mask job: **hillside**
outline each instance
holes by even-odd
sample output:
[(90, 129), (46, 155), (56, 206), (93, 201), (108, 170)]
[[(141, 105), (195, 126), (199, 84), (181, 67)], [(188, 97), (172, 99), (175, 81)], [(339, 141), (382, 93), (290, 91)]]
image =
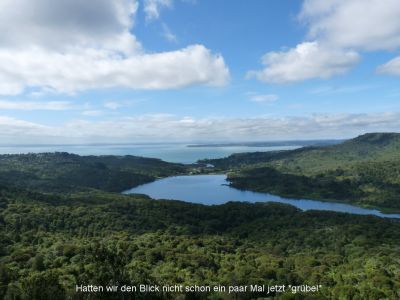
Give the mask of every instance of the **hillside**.
[[(217, 206), (206, 206), (175, 201), (158, 201), (139, 196), (127, 196), (96, 191), (66, 195), (54, 195), (23, 191), (15, 188), (0, 187), (0, 299), (66, 299), (251, 299), (268, 296), (277, 299), (347, 299), (350, 294), (356, 299), (395, 299), (399, 297), (398, 251), (400, 236), (400, 223), (394, 220), (330, 212), (302, 211), (288, 205), (272, 203), (229, 203)], [(289, 291), (283, 294), (275, 293), (189, 293), (185, 295), (162, 293), (75, 293), (76, 284), (113, 285), (137, 285), (142, 283), (164, 285), (246, 285), (257, 284), (280, 285), (322, 285), (319, 292), (306, 295)]]
[[(273, 203), (258, 203), (254, 204), (233, 202), (222, 205), (207, 206), (176, 201), (154, 200), (142, 195), (124, 195), (107, 191), (118, 191), (156, 178), (188, 172), (189, 166), (167, 163), (160, 160), (129, 156), (80, 156), (64, 153), (0, 155), (0, 298), (29, 300), (68, 299), (248, 299), (260, 297), (273, 297), (277, 299), (344, 299), (351, 295), (356, 299), (395, 299), (399, 297), (399, 256), (400, 224), (398, 220), (321, 211), (301, 211), (289, 205)], [(341, 191), (343, 197), (357, 190), (357, 181), (336, 179), (340, 176), (352, 177), (356, 173), (397, 186), (393, 160), (379, 159), (374, 160), (360, 159), (354, 164), (344, 164), (341, 173), (336, 169), (327, 169), (325, 175), (299, 175), (295, 157), (311, 160), (311, 156), (325, 151), (339, 153), (340, 147), (354, 148), (349, 141), (341, 145), (322, 148), (317, 147), (270, 153), (244, 154), (245, 160), (238, 166), (230, 162), (230, 180), (239, 187), (255, 189), (276, 189), (277, 193), (317, 193)], [(76, 293), (75, 287), (80, 284), (137, 286), (142, 283), (160, 285), (252, 285), (256, 284), (277, 285), (321, 285), (320, 291), (314, 294), (253, 292), (222, 294), (216, 292), (177, 294), (161, 293)], [(393, 137), (389, 142), (372, 140), (355, 142), (375, 145), (374, 156), (380, 155), (378, 149), (383, 142), (387, 158), (395, 142)], [(329, 185), (331, 177), (335, 178), (337, 186)], [(227, 170), (216, 162), (217, 170)], [(293, 173), (283, 172), (283, 165)], [(315, 170), (303, 167), (310, 174)], [(329, 155), (319, 154), (328, 161)], [(344, 149), (340, 155), (350, 155)], [(220, 161), (225, 163), (235, 156)], [(372, 185), (379, 185), (371, 179)], [(391, 192), (385, 185), (385, 192)]]
[(233, 186), (243, 189), (274, 193), (282, 196), (329, 200), (338, 200), (365, 206), (377, 207), (389, 211), (400, 211), (400, 133), (369, 133), (344, 142), (340, 144), (322, 147), (309, 147), (288, 151), (263, 152), (235, 154), (227, 158), (214, 160), (206, 160), (202, 162), (213, 164), (219, 171), (229, 171), (229, 179)]
[(180, 174), (186, 171), (186, 167), (184, 165), (165, 162), (161, 160), (157, 159), (129, 156), (82, 156), (66, 153), (43, 153), (39, 154), (0, 155), (0, 184), (8, 186), (13, 186), (31, 190), (49, 192), (67, 192), (77, 190), (96, 189), (119, 192), (134, 186), (152, 181), (157, 178)]
[(317, 172), (322, 169), (335, 168), (338, 164), (343, 165), (343, 164), (366, 161), (377, 161), (400, 160), (400, 133), (369, 133), (341, 143), (327, 146), (311, 146), (293, 150), (288, 150), (265, 152), (242, 153), (234, 154), (226, 158), (201, 160), (201, 162), (211, 163), (218, 168), (230, 168), (242, 165), (247, 165), (274, 161), (277, 166), (282, 165), (294, 168), (299, 165), (308, 172)]

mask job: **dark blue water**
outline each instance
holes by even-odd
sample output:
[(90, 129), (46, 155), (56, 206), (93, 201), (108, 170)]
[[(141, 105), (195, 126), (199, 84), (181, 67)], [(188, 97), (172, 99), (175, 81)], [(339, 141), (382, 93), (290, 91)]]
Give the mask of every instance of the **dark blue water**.
[(181, 176), (169, 177), (136, 187), (124, 192), (125, 194), (133, 193), (137, 193), (149, 195), (152, 199), (171, 199), (204, 204), (208, 205), (221, 204), (231, 201), (262, 202), (269, 202), (271, 201), (284, 203), (292, 205), (304, 210), (324, 210), (342, 212), (364, 215), (373, 215), (383, 217), (400, 218), (400, 214), (385, 214), (373, 209), (367, 209), (347, 204), (301, 199), (289, 199), (269, 194), (247, 191), (243, 191), (227, 186), (226, 175), (193, 175), (191, 176)]

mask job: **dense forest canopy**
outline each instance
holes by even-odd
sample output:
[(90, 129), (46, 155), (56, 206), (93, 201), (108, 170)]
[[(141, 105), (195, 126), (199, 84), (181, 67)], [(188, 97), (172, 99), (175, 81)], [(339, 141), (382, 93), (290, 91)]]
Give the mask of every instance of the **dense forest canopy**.
[[(144, 195), (121, 195), (121, 190), (162, 177), (191, 172), (195, 166), (168, 163), (160, 160), (126, 156), (80, 156), (64, 153), (44, 153), (46, 154), (0, 155), (0, 299), (253, 299), (265, 297), (271, 299), (400, 299), (400, 220), (331, 212), (313, 211), (303, 212), (292, 206), (275, 203), (250, 203), (230, 202), (223, 205), (210, 206), (167, 200), (154, 200)], [(300, 193), (350, 201), (365, 204), (371, 198), (383, 207), (396, 208), (399, 193), (397, 189), (399, 178), (398, 160), (399, 134), (374, 134), (362, 136), (339, 145), (320, 147), (308, 147), (292, 151), (239, 154), (220, 160), (207, 160), (215, 165), (215, 171), (229, 171), (231, 183), (240, 187), (293, 195)], [(107, 286), (136, 286), (140, 284), (158, 285), (213, 286), (283, 285), (288, 286), (316, 285), (320, 287), (317, 292), (284, 292), (251, 291), (227, 293), (215, 292), (168, 293), (112, 292), (87, 293), (75, 290), (82, 285)], [(350, 194), (355, 198), (346, 198)]]
[(158, 159), (138, 157), (129, 155), (125, 156), (81, 156), (73, 154), (59, 152), (59, 153), (24, 154), (16, 155), (0, 155), (0, 183), (7, 185), (19, 187), (26, 189), (48, 192), (66, 192), (78, 190), (85, 190), (93, 188), (108, 191), (119, 192), (134, 186), (155, 180), (157, 178), (185, 173), (188, 167), (181, 164), (168, 163)]
[[(0, 276), (0, 297), (7, 299), (128, 299), (139, 298), (154, 299), (175, 298), (176, 294), (157, 293), (153, 294), (133, 293), (128, 294), (108, 293), (92, 294), (75, 292), (76, 285), (84, 284), (105, 285), (136, 285), (142, 283), (195, 285), (249, 285), (253, 284), (286, 285), (317, 284), (323, 286), (318, 293), (306, 294), (269, 294), (280, 299), (323, 299), (327, 298), (358, 299), (395, 299), (400, 296), (399, 258), (400, 222), (376, 217), (314, 211), (302, 212), (291, 206), (273, 203), (246, 204), (233, 202), (217, 206), (206, 206), (175, 201), (157, 201), (138, 196), (128, 196), (102, 192), (82, 193), (65, 196), (26, 192), (2, 187), (0, 202), (1, 245)], [(189, 295), (189, 299), (248, 299), (265, 295), (265, 293), (240, 293), (231, 295), (214, 293), (197, 293)]]

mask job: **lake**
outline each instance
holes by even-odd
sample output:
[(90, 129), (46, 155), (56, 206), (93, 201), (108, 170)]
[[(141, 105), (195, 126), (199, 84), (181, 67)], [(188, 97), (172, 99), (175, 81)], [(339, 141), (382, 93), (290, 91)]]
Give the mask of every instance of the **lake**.
[(234, 153), (283, 150), (293, 150), (301, 146), (277, 146), (261, 147), (239, 146), (234, 146), (218, 147), (214, 146), (206, 147), (187, 147), (189, 144), (167, 143), (152, 144), (113, 144), (69, 145), (0, 145), (0, 154), (40, 153), (45, 152), (67, 152), (82, 155), (131, 155), (162, 159), (169, 162), (182, 163), (195, 163), (197, 160), (207, 158), (211, 159), (216, 158), (222, 158), (230, 155)]
[(385, 214), (373, 209), (367, 209), (347, 204), (303, 199), (289, 199), (270, 194), (247, 191), (242, 191), (229, 186), (229, 182), (226, 179), (226, 175), (191, 175), (189, 176), (175, 176), (162, 179), (127, 190), (124, 194), (134, 193), (145, 194), (154, 199), (171, 199), (203, 204), (210, 205), (216, 205), (225, 203), (229, 201), (264, 202), (268, 202), (272, 201), (289, 204), (304, 210), (324, 210), (342, 212), (364, 215), (373, 215), (383, 217), (400, 218), (400, 214)]

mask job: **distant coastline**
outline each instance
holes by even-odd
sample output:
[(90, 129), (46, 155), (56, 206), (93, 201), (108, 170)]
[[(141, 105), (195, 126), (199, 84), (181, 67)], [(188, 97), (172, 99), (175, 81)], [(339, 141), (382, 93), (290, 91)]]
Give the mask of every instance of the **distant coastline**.
[(187, 145), (187, 147), (195, 148), (200, 147), (258, 147), (264, 147), (287, 146), (322, 146), (338, 144), (344, 141), (344, 139), (340, 139), (336, 140), (299, 140), (277, 141), (255, 142), (242, 142), (220, 143), (194, 144)]

